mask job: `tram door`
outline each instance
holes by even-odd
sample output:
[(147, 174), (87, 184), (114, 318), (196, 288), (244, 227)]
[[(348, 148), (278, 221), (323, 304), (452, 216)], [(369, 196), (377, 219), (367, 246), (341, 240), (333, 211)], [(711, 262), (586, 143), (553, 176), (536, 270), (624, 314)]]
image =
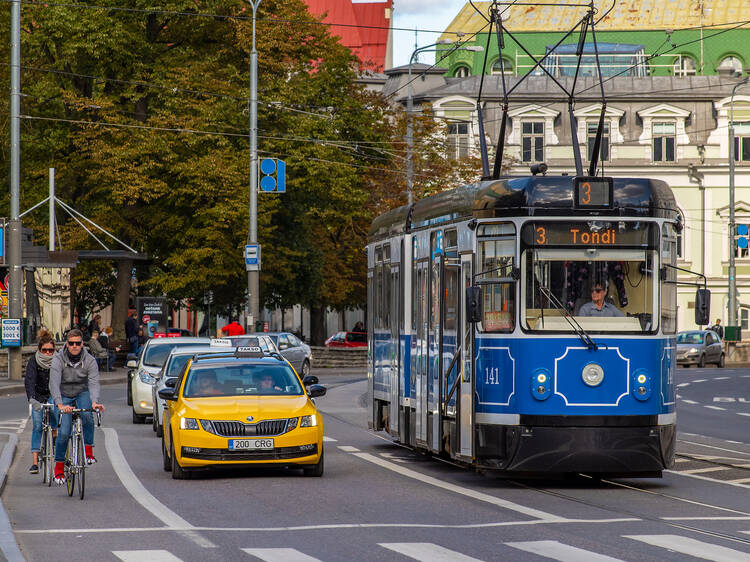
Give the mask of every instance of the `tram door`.
[(402, 292), (399, 273), (400, 269), (398, 263), (392, 263), (390, 271), (390, 302), (385, 304), (391, 308), (390, 317), (390, 342), (387, 360), (389, 366), (390, 388), (390, 409), (388, 418), (389, 422), (388, 432), (397, 438), (399, 431), (400, 378), (399, 374), (400, 356), (400, 344), (399, 321), (401, 314), (399, 305), (401, 301), (400, 296)]
[(460, 339), (462, 347), (460, 375), (462, 378), (458, 388), (459, 403), (458, 414), (459, 415), (457, 432), (459, 439), (459, 455), (470, 459), (474, 457), (473, 441), (474, 409), (473, 399), (474, 393), (472, 324), (468, 322), (468, 317), (466, 309), (466, 300), (463, 296), (467, 287), (472, 286), (472, 254), (466, 254), (461, 257), (461, 282), (462, 291), (460, 297)]
[(441, 431), (442, 427), (440, 411), (441, 400), (442, 368), (441, 354), (442, 350), (442, 339), (441, 316), (443, 259), (442, 252), (442, 230), (431, 233), (430, 248), (431, 261), (430, 266), (430, 285), (428, 343), (428, 410), (429, 414), (428, 437), (429, 448), (434, 451), (439, 451), (441, 447)]
[(414, 369), (415, 395), (415, 419), (416, 446), (427, 447), (427, 358), (428, 294), (428, 261), (421, 261), (417, 263), (416, 276), (416, 332), (415, 336), (416, 342)]

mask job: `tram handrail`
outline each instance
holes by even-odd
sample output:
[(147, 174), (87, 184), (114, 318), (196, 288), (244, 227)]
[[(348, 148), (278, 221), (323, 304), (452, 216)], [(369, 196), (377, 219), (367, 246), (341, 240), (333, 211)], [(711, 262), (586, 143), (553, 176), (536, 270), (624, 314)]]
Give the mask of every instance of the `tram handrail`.
[(539, 289), (558, 310), (562, 313), (563, 317), (570, 325), (581, 340), (590, 350), (597, 350), (599, 346), (594, 341), (582, 327), (568, 311), (555, 295), (546, 287), (540, 285)]
[[(452, 386), (450, 391), (447, 395), (444, 401), (443, 406), (443, 414), (445, 415), (447, 408), (447, 406), (451, 399), (459, 383), (461, 378), (460, 373), (456, 372), (456, 378)], [(458, 347), (448, 367), (445, 372), (448, 376), (449, 375), (461, 354), (462, 352), (462, 346), (458, 346)], [(446, 384), (447, 382), (447, 377), (446, 378)]]

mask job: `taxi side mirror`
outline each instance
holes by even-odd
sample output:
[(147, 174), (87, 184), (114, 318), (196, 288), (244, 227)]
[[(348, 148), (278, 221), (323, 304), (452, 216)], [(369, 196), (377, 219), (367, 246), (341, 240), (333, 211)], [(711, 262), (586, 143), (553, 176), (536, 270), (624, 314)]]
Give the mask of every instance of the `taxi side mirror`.
[(175, 394), (173, 389), (169, 388), (164, 388), (166, 389), (160, 389), (158, 393), (159, 397), (165, 400), (177, 400), (177, 396)]
[(172, 377), (168, 378), (167, 378), (165, 382), (165, 386), (168, 388), (173, 389), (176, 387), (177, 379)]
[(311, 398), (319, 397), (325, 395), (327, 391), (326, 387), (316, 384), (312, 384), (308, 389), (308, 393)]
[(126, 366), (127, 368), (132, 369), (136, 369), (137, 367), (137, 362), (135, 359), (131, 359), (127, 361)]
[(316, 385), (319, 381), (318, 377), (317, 377), (313, 375), (308, 375), (304, 377), (302, 381), (304, 386)]

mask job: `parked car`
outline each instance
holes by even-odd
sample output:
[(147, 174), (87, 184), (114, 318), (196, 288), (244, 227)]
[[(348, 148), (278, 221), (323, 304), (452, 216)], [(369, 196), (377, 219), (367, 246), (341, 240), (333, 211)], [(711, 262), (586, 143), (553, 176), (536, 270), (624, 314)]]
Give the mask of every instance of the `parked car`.
[(692, 331), (680, 332), (677, 337), (676, 361), (678, 365), (684, 365), (688, 366), (694, 364), (700, 367), (704, 367), (706, 363), (715, 363), (718, 367), (723, 368), (725, 363), (725, 356), (722, 343), (717, 334), (710, 330), (694, 330)]
[(330, 348), (340, 348), (344, 347), (349, 348), (367, 347), (368, 344), (367, 339), (367, 332), (346, 332), (342, 331), (336, 333), (326, 340), (325, 345)]
[(262, 332), (247, 335), (260, 336), (268, 336), (273, 341), (282, 357), (289, 361), (300, 377), (306, 377), (310, 372), (312, 357), (312, 352), (310, 347), (293, 334), (288, 332), (271, 332), (267, 333)]

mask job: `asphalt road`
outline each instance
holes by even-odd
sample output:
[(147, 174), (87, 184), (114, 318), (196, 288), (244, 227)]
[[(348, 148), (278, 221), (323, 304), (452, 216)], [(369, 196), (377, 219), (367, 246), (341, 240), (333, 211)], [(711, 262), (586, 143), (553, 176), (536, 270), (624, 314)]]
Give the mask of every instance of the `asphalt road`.
[[(109, 407), (96, 438), (99, 463), (87, 471), (87, 493), (84, 501), (68, 497), (63, 489), (42, 487), (41, 478), (26, 473), (30, 462), (28, 426), (21, 432), (19, 449), (1, 498), (22, 551), (27, 560), (93, 559), (100, 560), (207, 560), (328, 561), (411, 560), (450, 561), (495, 560), (683, 560), (693, 558), (714, 560), (750, 561), (750, 437), (746, 437), (750, 413), (750, 370), (689, 369), (676, 373), (680, 386), (678, 464), (661, 479), (599, 481), (581, 476), (560, 480), (510, 480), (461, 468), (403, 449), (384, 436), (367, 431), (363, 407), (364, 377), (321, 376), (330, 391), (317, 402), (324, 413), (326, 472), (323, 478), (306, 478), (296, 471), (270, 470), (219, 472), (194, 480), (176, 481), (161, 467), (160, 443), (148, 425), (132, 425), (122, 384), (103, 388), (103, 400)], [(0, 427), (22, 427), (23, 397), (0, 399)]]

